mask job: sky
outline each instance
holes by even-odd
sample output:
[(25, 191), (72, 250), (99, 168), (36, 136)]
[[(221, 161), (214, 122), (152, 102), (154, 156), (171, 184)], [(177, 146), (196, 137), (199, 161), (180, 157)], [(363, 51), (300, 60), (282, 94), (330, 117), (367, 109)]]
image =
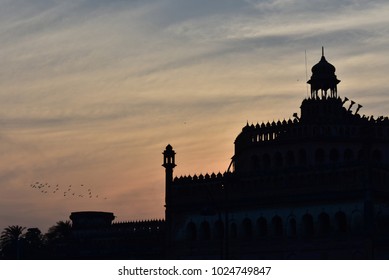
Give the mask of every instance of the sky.
[(298, 111), (302, 100), (307, 97), (307, 79), (311, 74), (310, 68), (320, 60), (323, 45), (326, 59), (336, 67), (336, 73), (341, 82), (338, 86), (338, 94), (363, 105), (360, 114), (381, 116), (389, 113), (389, 1), (343, 0), (320, 1), (316, 0), (104, 0), (0, 0), (0, 230), (10, 225), (40, 228), (43, 233), (58, 221), (67, 220), (73, 211), (106, 211), (115, 213), (115, 222), (164, 218), (164, 171), (162, 165), (162, 152), (168, 143), (176, 150), (175, 176), (226, 171), (234, 152), (234, 140), (245, 124), (287, 119)]

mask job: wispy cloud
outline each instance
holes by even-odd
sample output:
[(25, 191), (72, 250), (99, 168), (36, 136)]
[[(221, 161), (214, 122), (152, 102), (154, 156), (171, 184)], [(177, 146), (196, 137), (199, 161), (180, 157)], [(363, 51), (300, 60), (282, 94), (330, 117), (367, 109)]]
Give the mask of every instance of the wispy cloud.
[[(340, 79), (339, 92), (364, 105), (362, 113), (382, 115), (389, 111), (387, 96), (389, 85), (387, 80), (389, 40), (388, 19), (389, 5), (384, 1), (256, 1), (183, 1), (179, 0), (143, 1), (54, 1), (0, 0), (0, 117), (1, 133), (0, 194), (1, 228), (11, 223), (46, 227), (58, 220), (67, 218), (71, 211), (92, 209), (111, 211), (124, 219), (163, 217), (163, 171), (160, 166), (162, 149), (170, 142), (177, 150), (178, 165), (175, 174), (225, 171), (233, 152), (233, 141), (246, 122), (265, 122), (291, 117), (306, 94), (304, 53), (307, 49), (308, 69), (320, 58), (321, 45), (325, 46), (327, 59), (335, 65)], [(28, 186), (33, 180), (46, 180), (56, 184), (89, 183), (101, 192), (110, 195), (111, 200), (88, 202), (60, 197), (50, 198), (29, 191)]]

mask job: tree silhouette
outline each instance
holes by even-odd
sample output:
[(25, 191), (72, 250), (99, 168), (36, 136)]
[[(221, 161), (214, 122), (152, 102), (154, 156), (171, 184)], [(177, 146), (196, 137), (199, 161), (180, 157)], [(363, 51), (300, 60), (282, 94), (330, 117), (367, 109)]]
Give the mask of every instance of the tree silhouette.
[(26, 233), (24, 235), (24, 240), (23, 244), (24, 250), (23, 254), (25, 259), (40, 259), (44, 257), (44, 237), (41, 232), (38, 228), (28, 228)]
[(55, 226), (50, 227), (47, 233), (46, 234), (46, 238), (47, 238), (49, 242), (63, 241), (69, 239), (71, 235), (72, 227), (71, 222), (67, 220), (68, 221), (61, 221), (57, 222)]
[(3, 257), (7, 259), (20, 259), (21, 255), (21, 252), (23, 232), (26, 228), (18, 225), (11, 225), (13, 226), (9, 226), (2, 231), (0, 239), (0, 244), (2, 252)]
[(66, 259), (70, 258), (73, 253), (72, 242), (72, 226), (71, 222), (67, 220), (68, 221), (61, 221), (57, 222), (54, 226), (50, 227), (45, 235), (47, 243), (47, 247), (48, 253), (52, 258), (59, 259)]

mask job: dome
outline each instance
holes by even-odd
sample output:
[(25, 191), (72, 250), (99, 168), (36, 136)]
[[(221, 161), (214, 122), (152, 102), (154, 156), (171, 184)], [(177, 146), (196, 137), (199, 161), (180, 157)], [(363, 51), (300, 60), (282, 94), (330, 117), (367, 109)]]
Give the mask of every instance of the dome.
[(335, 74), (335, 67), (327, 61), (324, 55), (324, 48), (322, 48), (322, 56), (319, 62), (312, 67), (312, 74), (311, 78), (307, 83), (311, 85), (311, 98), (319, 98), (319, 90), (321, 93), (321, 98), (327, 98), (327, 92), (329, 89), (330, 93), (328, 97), (333, 98), (337, 98), (337, 85), (340, 81)]
[(312, 67), (312, 73), (313, 75), (326, 76), (333, 76), (335, 72), (335, 67), (326, 60), (324, 55), (323, 55), (318, 63)]
[(171, 145), (169, 143), (166, 147), (166, 150), (171, 151), (173, 149)]

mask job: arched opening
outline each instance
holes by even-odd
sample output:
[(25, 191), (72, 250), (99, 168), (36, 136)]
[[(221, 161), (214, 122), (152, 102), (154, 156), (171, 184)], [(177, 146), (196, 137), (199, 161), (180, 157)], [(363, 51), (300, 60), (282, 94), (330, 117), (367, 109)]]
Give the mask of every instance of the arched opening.
[(339, 233), (346, 233), (347, 231), (347, 219), (345, 213), (341, 211), (340, 211), (335, 214), (336, 230)]
[(235, 223), (231, 223), (230, 228), (230, 235), (231, 239), (236, 239), (237, 237), (237, 227)]
[(218, 239), (223, 239), (224, 237), (224, 223), (221, 221), (219, 220), (215, 222), (215, 238)]
[(323, 149), (319, 148), (318, 148), (315, 153), (315, 162), (319, 164), (320, 164), (324, 163), (325, 159), (325, 153)]
[(381, 212), (377, 213), (376, 218), (375, 218), (377, 222), (376, 223), (376, 227), (379, 233), (384, 235), (388, 235), (389, 231), (389, 215), (385, 214), (384, 214), (380, 211)]
[(344, 160), (348, 162), (354, 160), (354, 152), (350, 149), (346, 149), (344, 152)]
[(331, 149), (330, 151), (329, 158), (331, 161), (332, 162), (338, 162), (339, 160), (339, 153), (337, 149)]
[(299, 164), (303, 166), (307, 164), (307, 155), (305, 150), (304, 149), (300, 149), (299, 152)]
[(375, 149), (372, 153), (372, 161), (375, 163), (380, 163), (382, 160), (382, 153), (381, 151), (376, 149), (376, 151)]
[(286, 164), (289, 166), (294, 166), (295, 164), (295, 160), (294, 153), (291, 151), (287, 151), (286, 156)]
[(361, 211), (357, 210), (359, 211), (353, 211), (352, 215), (351, 216), (351, 231), (354, 233), (359, 234), (363, 233), (363, 217)]
[(281, 153), (280, 152), (276, 152), (275, 157), (275, 163), (276, 167), (280, 168), (281, 167), (283, 166), (283, 158)]
[(192, 222), (188, 223), (188, 224), (186, 228), (186, 236), (188, 240), (193, 241), (197, 239), (197, 232), (196, 225)]
[(363, 148), (359, 150), (358, 155), (358, 160), (361, 161), (365, 161), (367, 158), (367, 154), (368, 156), (367, 150), (364, 148)]
[(313, 219), (311, 215), (309, 214), (305, 214), (302, 219), (303, 227), (303, 235), (306, 237), (312, 237), (314, 234), (314, 228)]
[(263, 167), (267, 169), (271, 167), (271, 159), (269, 155), (269, 153), (268, 155), (267, 153), (263, 155)]
[(294, 217), (290, 217), (288, 221), (287, 234), (289, 237), (296, 237), (297, 233), (297, 228), (296, 219)]
[(276, 236), (282, 236), (283, 232), (282, 219), (277, 215), (278, 216), (274, 216), (272, 220), (273, 235)]
[(325, 128), (325, 133), (326, 135), (331, 136), (333, 133), (332, 129), (330, 129), (332, 128), (328, 126), (326, 127)]
[(317, 126), (313, 127), (313, 131), (312, 129), (313, 132), (313, 136), (317, 136), (319, 132), (319, 128)]
[(330, 230), (330, 220), (329, 215), (325, 213), (321, 213), (318, 218), (319, 220), (318, 227), (319, 225), (319, 233), (323, 235), (325, 235), (329, 234)]
[(200, 239), (203, 240), (209, 240), (211, 236), (210, 231), (210, 227), (208, 222), (205, 221), (201, 223), (200, 228)]
[(267, 222), (265, 218), (264, 217), (260, 217), (262, 218), (259, 218), (257, 222), (258, 228), (258, 233), (260, 237), (262, 237), (267, 236), (268, 232), (267, 226)]
[(242, 223), (243, 231), (244, 238), (250, 239), (252, 236), (252, 231), (253, 233), (252, 227), (252, 223), (250, 219), (246, 218), (245, 218)]

